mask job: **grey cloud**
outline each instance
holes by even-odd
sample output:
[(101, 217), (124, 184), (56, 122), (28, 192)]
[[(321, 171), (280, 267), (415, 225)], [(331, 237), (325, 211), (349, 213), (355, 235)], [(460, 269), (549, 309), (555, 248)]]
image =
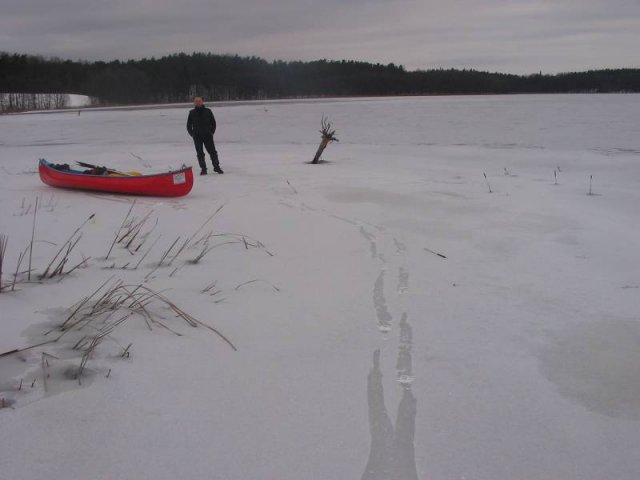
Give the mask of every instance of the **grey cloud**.
[(232, 2), (197, 0), (115, 0), (107, 2), (103, 0), (0, 0), (0, 49), (86, 59), (138, 58), (178, 52), (205, 51), (263, 56), (269, 59), (349, 58), (377, 62), (403, 64), (409, 68), (460, 67), (527, 73), (543, 70), (548, 72), (619, 66), (640, 66), (640, 3), (636, 0), (555, 0), (356, 0), (350, 1), (320, 0), (239, 0)]

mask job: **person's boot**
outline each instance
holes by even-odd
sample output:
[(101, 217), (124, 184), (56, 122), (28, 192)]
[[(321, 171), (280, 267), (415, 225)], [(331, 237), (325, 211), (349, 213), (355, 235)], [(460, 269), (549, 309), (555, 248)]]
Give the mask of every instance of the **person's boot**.
[(214, 150), (213, 154), (211, 156), (211, 160), (213, 167), (214, 172), (219, 174), (223, 174), (224, 173), (222, 169), (220, 167), (217, 151)]
[(201, 169), (200, 175), (202, 176), (203, 175), (207, 175), (207, 169)]

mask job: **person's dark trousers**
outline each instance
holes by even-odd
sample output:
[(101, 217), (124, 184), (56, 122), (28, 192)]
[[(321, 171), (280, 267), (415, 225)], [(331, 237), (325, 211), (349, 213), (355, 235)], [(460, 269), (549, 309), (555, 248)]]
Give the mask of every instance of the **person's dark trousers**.
[(214, 169), (220, 169), (218, 155), (215, 146), (212, 134), (204, 135), (199, 135), (195, 134), (193, 137), (195, 147), (197, 155), (198, 163), (203, 171), (207, 171), (207, 165), (206, 167), (204, 148), (209, 153)]

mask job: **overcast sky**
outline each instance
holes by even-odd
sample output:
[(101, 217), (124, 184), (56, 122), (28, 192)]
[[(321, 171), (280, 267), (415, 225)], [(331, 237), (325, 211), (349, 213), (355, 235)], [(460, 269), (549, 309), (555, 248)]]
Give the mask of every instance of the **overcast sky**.
[(571, 71), (610, 67), (640, 67), (640, 0), (286, 0), (0, 0), (0, 51), (42, 54), (74, 59), (120, 59), (158, 56), (178, 52), (206, 51), (260, 56), (269, 59), (349, 59), (401, 64), (410, 69), (449, 67), (520, 73)]

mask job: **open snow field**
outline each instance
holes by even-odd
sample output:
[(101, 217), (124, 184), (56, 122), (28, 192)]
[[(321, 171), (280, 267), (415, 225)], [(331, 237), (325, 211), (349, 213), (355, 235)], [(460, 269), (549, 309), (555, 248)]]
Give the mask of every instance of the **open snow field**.
[[(0, 479), (152, 479), (277, 480), (326, 479), (629, 480), (640, 478), (640, 95), (573, 96), (446, 97), (255, 104), (214, 108), (219, 127), (216, 140), (225, 176), (198, 177), (191, 195), (177, 199), (138, 198), (123, 228), (133, 198), (53, 189), (42, 184), (36, 172), (38, 157), (58, 163), (88, 162), (128, 170), (155, 172), (196, 162), (183, 109), (84, 112), (0, 117), (0, 232), (9, 236), (2, 285), (11, 284), (19, 254), (29, 245), (38, 197), (32, 264), (35, 281), (74, 231), (89, 218), (63, 272), (88, 259), (73, 272), (38, 283), (19, 283), (0, 294), (0, 354), (63, 336), (57, 341), (0, 358)], [(118, 280), (157, 291), (201, 323), (193, 327), (166, 304), (148, 295), (150, 318), (126, 302), (99, 318), (87, 313)], [(334, 123), (340, 141), (325, 150), (326, 165), (308, 165), (319, 142), (318, 126), (323, 112)], [(115, 235), (138, 225), (140, 231), (117, 243), (105, 260)], [(238, 348), (234, 350), (203, 323), (217, 329)], [(60, 328), (71, 317), (74, 329)], [(103, 290), (82, 304), (105, 282)]]

